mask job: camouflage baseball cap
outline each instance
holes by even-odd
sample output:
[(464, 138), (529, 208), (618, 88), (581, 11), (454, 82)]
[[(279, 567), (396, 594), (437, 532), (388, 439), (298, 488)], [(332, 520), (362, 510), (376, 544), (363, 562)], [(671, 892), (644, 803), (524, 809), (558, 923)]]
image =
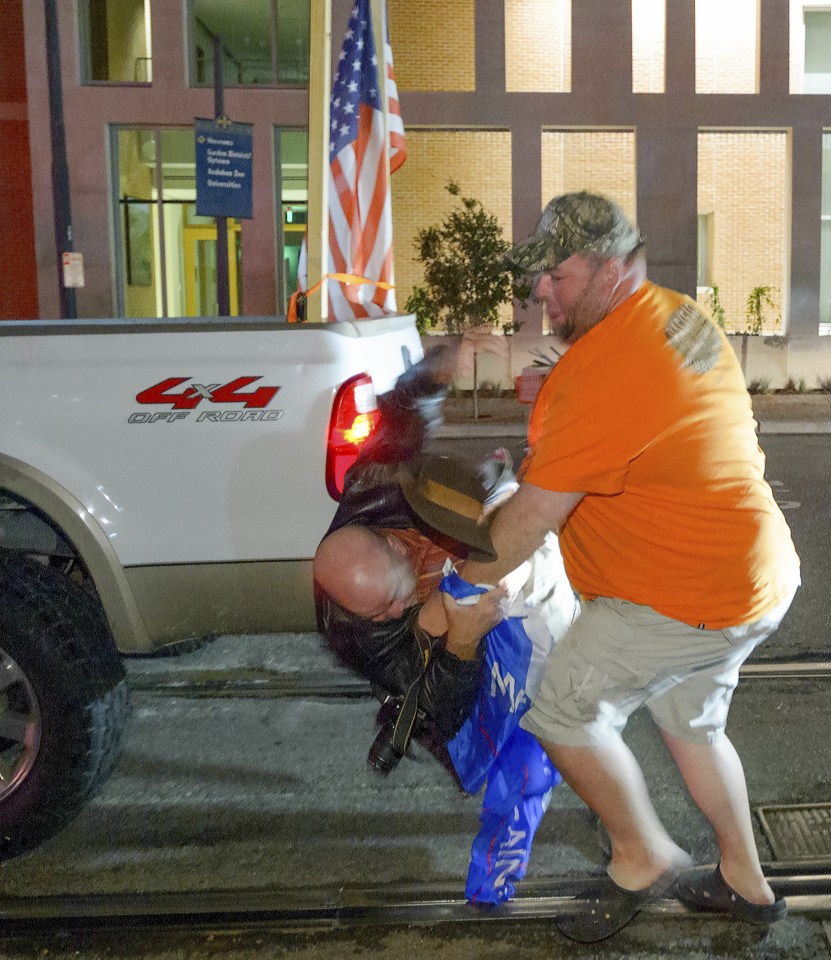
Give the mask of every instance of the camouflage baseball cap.
[(625, 257), (644, 241), (639, 231), (626, 217), (620, 208), (606, 197), (584, 191), (559, 196), (551, 200), (544, 210), (532, 235), (508, 251), (506, 259), (526, 274), (552, 269), (575, 254), (591, 252), (610, 257)]

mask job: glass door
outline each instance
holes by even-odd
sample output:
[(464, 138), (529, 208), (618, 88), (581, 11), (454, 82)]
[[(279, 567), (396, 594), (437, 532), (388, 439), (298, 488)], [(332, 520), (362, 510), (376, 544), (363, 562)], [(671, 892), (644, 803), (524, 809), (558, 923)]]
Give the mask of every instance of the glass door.
[[(184, 275), (185, 283), (185, 307), (187, 316), (218, 316), (217, 287), (217, 229), (215, 224), (186, 224), (183, 228)], [(240, 313), (239, 264), (241, 228), (237, 221), (229, 221), (227, 230), (230, 312), (233, 317)]]

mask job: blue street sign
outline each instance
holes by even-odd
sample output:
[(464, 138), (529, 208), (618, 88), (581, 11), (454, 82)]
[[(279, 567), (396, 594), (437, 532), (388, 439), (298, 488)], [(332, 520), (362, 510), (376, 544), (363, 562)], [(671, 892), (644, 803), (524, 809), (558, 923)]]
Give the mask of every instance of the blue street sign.
[(220, 118), (215, 120), (195, 119), (196, 199), (196, 212), (198, 216), (252, 219), (252, 179), (253, 129), (251, 124), (236, 123)]

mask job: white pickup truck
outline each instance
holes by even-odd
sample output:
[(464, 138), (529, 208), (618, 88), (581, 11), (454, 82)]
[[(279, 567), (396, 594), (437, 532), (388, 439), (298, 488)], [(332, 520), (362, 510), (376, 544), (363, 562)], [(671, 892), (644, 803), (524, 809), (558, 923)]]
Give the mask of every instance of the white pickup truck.
[(115, 762), (129, 708), (121, 654), (173, 650), (211, 634), (315, 630), (310, 558), (333, 516), (343, 475), (376, 422), (375, 394), (388, 390), (409, 364), (422, 358), (422, 345), (411, 316), (331, 324), (285, 324), (269, 318), (158, 320), (0, 321), (0, 392), (3, 414), (0, 424), (0, 859), (30, 850), (71, 818), (106, 778)]

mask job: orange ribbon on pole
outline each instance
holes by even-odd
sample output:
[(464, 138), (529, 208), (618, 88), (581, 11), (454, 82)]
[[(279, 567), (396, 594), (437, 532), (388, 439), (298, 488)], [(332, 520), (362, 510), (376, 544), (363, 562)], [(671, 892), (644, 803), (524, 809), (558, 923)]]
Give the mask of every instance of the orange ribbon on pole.
[(288, 313), (288, 323), (298, 323), (297, 299), (302, 295), (305, 299), (309, 294), (313, 293), (321, 287), (325, 280), (332, 279), (341, 283), (354, 284), (371, 284), (379, 288), (387, 290), (394, 289), (394, 285), (384, 281), (376, 281), (355, 275), (340, 273), (325, 274), (319, 281), (306, 291), (295, 291), (290, 298)]

